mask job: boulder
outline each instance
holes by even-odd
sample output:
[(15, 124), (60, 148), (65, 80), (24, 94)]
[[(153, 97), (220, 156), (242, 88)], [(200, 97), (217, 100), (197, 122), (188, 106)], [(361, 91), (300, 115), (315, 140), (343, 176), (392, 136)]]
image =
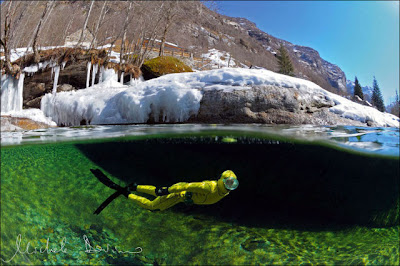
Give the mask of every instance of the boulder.
[(57, 88), (57, 92), (61, 92), (70, 91), (76, 90), (75, 89), (72, 85), (68, 84), (61, 84), (63, 85), (58, 85)]
[(24, 106), (30, 108), (35, 108), (40, 109), (41, 100), (43, 97), (43, 95), (38, 97), (33, 99), (33, 100), (28, 101), (25, 103), (24, 101)]
[(190, 119), (189, 122), (194, 123), (256, 123), (279, 124), (304, 124), (327, 125), (334, 125), (338, 124), (347, 125), (365, 125), (363, 123), (341, 117), (327, 109), (335, 105), (334, 101), (326, 97), (322, 94), (307, 95), (306, 93), (302, 94), (289, 88), (267, 85), (264, 86), (254, 86), (246, 90), (234, 90), (230, 91), (218, 90), (213, 90), (205, 91), (202, 98), (199, 111), (197, 116)]
[(166, 74), (174, 73), (193, 72), (191, 68), (177, 58), (169, 56), (163, 56), (161, 57), (154, 58), (145, 62), (141, 68), (142, 73), (145, 80), (149, 80), (150, 79), (159, 77)]

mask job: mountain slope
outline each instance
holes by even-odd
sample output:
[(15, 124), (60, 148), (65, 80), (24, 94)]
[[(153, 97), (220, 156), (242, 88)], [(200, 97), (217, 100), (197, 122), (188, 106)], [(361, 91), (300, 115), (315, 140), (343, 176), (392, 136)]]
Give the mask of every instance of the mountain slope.
[[(212, 49), (228, 52), (235, 59), (236, 65), (258, 66), (274, 71), (279, 71), (276, 56), (277, 49), (281, 43), (286, 47), (293, 62), (296, 77), (307, 79), (334, 93), (347, 94), (345, 74), (339, 67), (321, 58), (317, 51), (308, 47), (299, 46), (277, 38), (262, 31), (252, 22), (243, 18), (233, 18), (219, 14), (209, 9), (200, 2), (194, 1), (184, 1), (175, 6), (177, 14), (171, 22), (166, 38), (168, 42), (174, 43), (198, 57)], [(49, 17), (45, 21), (39, 41), (40, 46), (63, 45), (67, 36), (82, 29), (86, 16), (90, 1), (58, 1)], [(126, 37), (128, 41), (135, 42), (143, 32), (147, 38), (155, 31), (157, 39), (161, 39), (164, 30), (168, 24), (165, 7), (161, 1), (136, 1), (131, 13)], [(13, 22), (19, 22), (12, 24), (13, 37), (9, 43), (14, 47), (25, 47), (30, 43), (34, 30), (46, 4), (46, 1), (32, 1), (28, 2), (18, 2)], [(120, 39), (128, 3), (123, 1), (109, 1), (103, 22), (101, 24), (97, 44), (102, 45), (116, 38)], [(95, 1), (87, 26), (93, 32), (97, 23), (102, 7), (103, 1)], [(1, 2), (1, 25), (4, 29), (5, 8), (6, 2)]]

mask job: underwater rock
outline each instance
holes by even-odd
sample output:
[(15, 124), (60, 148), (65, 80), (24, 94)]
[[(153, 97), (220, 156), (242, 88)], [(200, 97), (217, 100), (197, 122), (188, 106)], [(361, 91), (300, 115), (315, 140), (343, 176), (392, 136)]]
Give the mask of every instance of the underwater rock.
[(22, 118), (7, 116), (1, 116), (1, 131), (5, 132), (8, 131), (15, 131), (32, 130), (46, 128), (52, 127), (47, 124), (31, 120), (32, 119), (26, 118)]
[(251, 252), (257, 249), (263, 249), (269, 245), (269, 242), (259, 237), (257, 238), (249, 238), (244, 242), (241, 245), (242, 248), (247, 251)]

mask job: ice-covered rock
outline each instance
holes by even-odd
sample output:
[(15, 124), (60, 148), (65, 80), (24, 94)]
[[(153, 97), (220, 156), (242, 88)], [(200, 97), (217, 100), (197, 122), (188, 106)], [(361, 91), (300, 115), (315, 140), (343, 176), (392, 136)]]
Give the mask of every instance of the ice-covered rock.
[(95, 124), (141, 123), (156, 122), (190, 122), (223, 123), (227, 122), (238, 123), (242, 122), (249, 123), (331, 124), (366, 125), (399, 127), (399, 118), (387, 113), (382, 113), (371, 107), (360, 105), (335, 94), (328, 92), (312, 82), (275, 73), (267, 70), (257, 69), (224, 68), (215, 70), (187, 73), (171, 74), (134, 85), (121, 85), (118, 81), (118, 75), (112, 70), (103, 71), (103, 82), (87, 89), (71, 92), (60, 93), (55, 96), (48, 94), (42, 99), (42, 109), (46, 116), (50, 116), (59, 125), (78, 125), (82, 123)]

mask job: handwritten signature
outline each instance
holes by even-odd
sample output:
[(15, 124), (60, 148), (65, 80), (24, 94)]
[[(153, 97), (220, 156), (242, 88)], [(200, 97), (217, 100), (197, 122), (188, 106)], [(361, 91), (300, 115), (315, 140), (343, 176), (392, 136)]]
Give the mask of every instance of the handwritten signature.
[[(33, 247), (29, 241), (24, 250), (21, 246), (22, 240), (22, 234), (18, 234), (16, 241), (16, 247), (14, 255), (8, 260), (1, 259), (2, 262), (7, 263), (11, 262), (15, 258), (17, 254), (27, 254), (25, 255), (41, 254), (48, 253), (46, 254), (68, 253), (66, 246), (67, 242), (66, 236), (62, 239), (59, 248), (49, 248), (49, 237), (46, 242), (45, 247)], [(105, 248), (98, 245), (95, 247), (92, 246), (87, 236), (83, 234), (83, 238), (85, 245), (85, 252), (90, 254), (103, 252), (106, 253), (111, 252), (115, 254), (137, 254), (142, 252), (142, 248), (140, 247), (135, 248), (136, 251), (124, 251), (118, 250), (117, 246), (111, 247), (108, 243)]]

